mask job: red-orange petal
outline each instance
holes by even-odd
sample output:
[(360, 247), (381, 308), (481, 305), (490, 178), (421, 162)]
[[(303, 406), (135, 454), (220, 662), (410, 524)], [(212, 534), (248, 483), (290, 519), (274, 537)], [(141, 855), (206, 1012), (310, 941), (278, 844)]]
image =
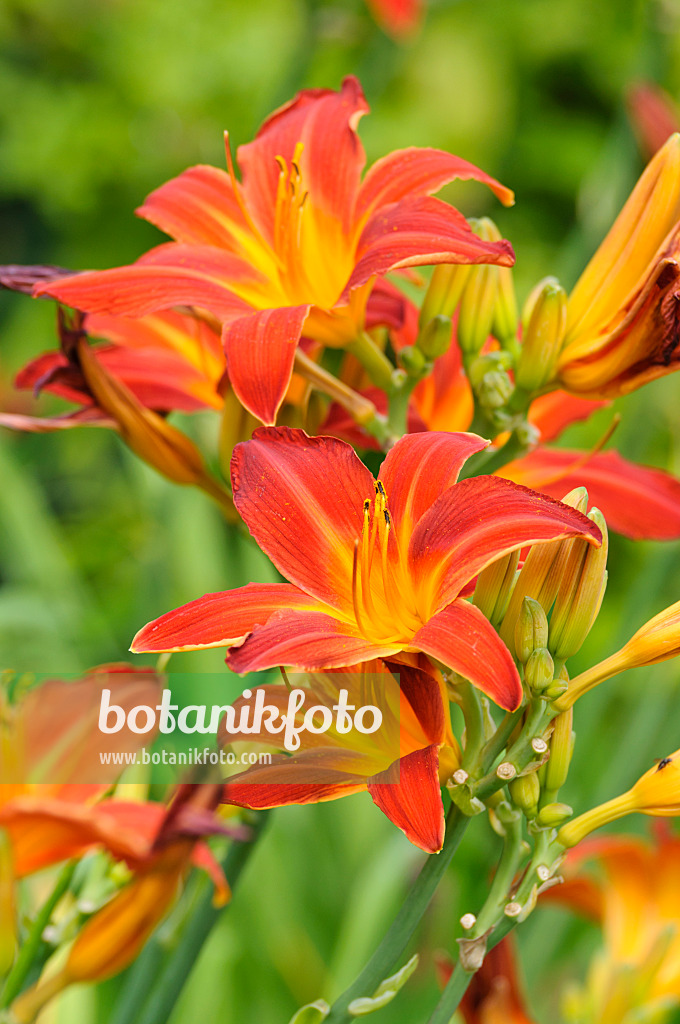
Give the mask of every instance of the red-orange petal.
[(343, 82), (340, 90), (316, 89), (304, 90), (266, 119), (253, 142), (239, 147), (236, 159), (242, 172), (244, 198), (259, 227), (270, 240), (273, 236), (277, 193), (280, 171), (276, 157), (282, 157), (289, 169), (298, 143), (303, 144), (299, 162), (303, 187), (309, 194), (309, 206), (339, 220), (348, 231), (365, 155), (356, 131), (359, 120), (369, 109), (358, 80), (349, 75)]
[(225, 326), (223, 335), (229, 379), (234, 392), (243, 406), (266, 425), (273, 425), (290, 383), (296, 349), (310, 305), (262, 310), (233, 321)]
[(472, 231), (462, 214), (446, 203), (429, 197), (414, 197), (380, 208), (370, 217), (360, 237), (357, 250), (357, 262), (343, 293), (343, 297), (372, 278), (399, 268), (442, 263), (465, 264), (489, 263), (512, 267), (515, 259), (512, 247), (508, 241), (488, 242), (481, 239)]
[(394, 151), (374, 163), (366, 174), (357, 197), (356, 214), (357, 220), (378, 208), (409, 197), (429, 195), (436, 192), (452, 180), (475, 180), (489, 186), (505, 206), (514, 203), (514, 195), (512, 191), (468, 161), (444, 151), (432, 148), (410, 147)]
[(522, 701), (522, 688), (516, 666), (510, 653), (486, 618), (475, 606), (459, 599), (450, 604), (427, 622), (413, 637), (412, 644), (440, 661), (467, 679), (501, 707), (510, 710), (515, 710)]
[(475, 434), (428, 431), (407, 435), (401, 438), (388, 453), (381, 467), (379, 476), (385, 487), (389, 509), (398, 531), (406, 544), (418, 522), (444, 491), (457, 482), (461, 469), (469, 457), (487, 447), (491, 443)]
[(266, 624), (254, 630), (240, 647), (231, 649), (227, 656), (227, 666), (239, 674), (271, 668), (281, 665), (288, 665), (304, 670), (317, 670), (355, 665), (361, 662), (395, 654), (400, 648), (394, 645), (379, 647), (359, 634), (356, 628), (327, 614), (311, 611), (281, 611), (273, 615)]
[(555, 439), (571, 424), (589, 418), (594, 412), (610, 403), (606, 401), (601, 401), (586, 399), (557, 390), (539, 397), (532, 402), (529, 412), (529, 420), (540, 432), (542, 443)]
[(199, 165), (190, 168), (152, 192), (138, 209), (137, 214), (180, 242), (195, 245), (207, 245), (216, 246), (234, 252), (241, 252), (240, 246), (231, 229), (233, 224), (238, 225), (239, 229), (250, 231), (234, 191), (231, 179), (225, 171), (209, 165)]
[(235, 505), (258, 544), (284, 576), (297, 586), (330, 606), (351, 614), (353, 606), (351, 588), (354, 541), (361, 536), (363, 524), (363, 501), (375, 497), (373, 477), (348, 444), (330, 437), (310, 437), (301, 430), (279, 427), (257, 430), (251, 440), (236, 446), (232, 460), (232, 483)]
[(442, 495), (423, 516), (413, 532), (409, 549), (409, 560), (412, 578), (423, 581), (436, 605), (433, 611), (441, 609), (458, 595), (463, 587), (487, 565), (513, 550), (530, 544), (573, 536), (582, 536), (599, 544), (602, 538), (598, 527), (577, 510), (529, 489), (491, 475), (461, 481)]
[(395, 761), (389, 768), (370, 779), (367, 788), (374, 802), (413, 844), (432, 854), (439, 852), (443, 846), (445, 823), (438, 772), (439, 765), (438, 746), (434, 744), (422, 749), (414, 751)]
[(585, 486), (588, 491), (590, 503), (601, 510), (610, 528), (633, 539), (669, 540), (680, 537), (680, 480), (661, 470), (629, 462), (616, 451), (597, 453), (588, 458), (588, 453), (575, 450), (540, 448), (503, 468), (503, 475), (550, 495), (560, 497), (574, 487)]
[(226, 646), (239, 643), (259, 624), (265, 623), (274, 612), (283, 608), (318, 608), (319, 604), (297, 588), (285, 583), (264, 584), (251, 583), (231, 591), (209, 594), (165, 614), (143, 627), (135, 636), (130, 649), (137, 653), (147, 651), (152, 652), (175, 651)]
[(412, 34), (416, 29), (421, 19), (423, 7), (423, 0), (367, 0), (368, 5), (375, 19), (384, 30), (398, 40), (402, 39)]
[(104, 313), (125, 316), (140, 316), (176, 306), (196, 306), (208, 309), (223, 321), (231, 320), (252, 308), (230, 290), (238, 282), (256, 280), (255, 272), (238, 257), (213, 247), (186, 246), (169, 242), (146, 254), (134, 264), (108, 270), (87, 272), (40, 285), (33, 291), (36, 296), (48, 295), (72, 307), (93, 313)]

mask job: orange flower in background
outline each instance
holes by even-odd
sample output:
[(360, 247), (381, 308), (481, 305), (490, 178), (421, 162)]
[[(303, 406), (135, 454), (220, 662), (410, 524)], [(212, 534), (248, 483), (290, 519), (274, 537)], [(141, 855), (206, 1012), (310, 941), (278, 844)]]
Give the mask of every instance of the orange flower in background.
[(650, 162), (606, 237), (577, 282), (568, 299), (566, 331), (557, 363), (557, 381), (570, 393), (590, 398), (608, 398), (629, 393), (647, 382), (678, 369), (680, 362), (680, 335), (678, 329), (678, 310), (680, 302), (680, 135), (672, 136)]
[(651, 158), (664, 144), (670, 135), (680, 130), (680, 112), (675, 102), (667, 92), (654, 83), (641, 81), (630, 87), (626, 95), (628, 114), (646, 159)]
[[(459, 1010), (465, 1024), (534, 1024), (534, 1020), (527, 1012), (525, 998), (518, 977), (516, 947), (512, 936), (508, 936), (490, 950), (486, 955), (480, 969), (475, 972), (460, 1004)], [(437, 957), (437, 971), (442, 988), (447, 984), (453, 970), (453, 965), (447, 956), (441, 955)]]
[(616, 1024), (635, 1019), (650, 1019), (656, 1011), (662, 1020), (680, 1000), (680, 839), (664, 827), (655, 830), (654, 839), (620, 835), (587, 840), (569, 853), (563, 867), (565, 883), (547, 890), (540, 900), (559, 904), (595, 919), (603, 931), (603, 947), (592, 962), (584, 988), (570, 998), (570, 1006), (580, 1009), (579, 1019), (594, 1024)]
[[(375, 803), (412, 842), (429, 854), (440, 851), (444, 837), (444, 815), (439, 782), (448, 778), (459, 765), (459, 747), (451, 731), (448, 699), (440, 673), (394, 664), (391, 670), (380, 662), (370, 662), (349, 669), (291, 679), (291, 684), (310, 692), (306, 704), (333, 709), (338, 703), (341, 689), (347, 691), (347, 703), (357, 708), (371, 703), (382, 710), (382, 724), (376, 732), (364, 735), (354, 728), (344, 733), (334, 727), (319, 735), (306, 730), (300, 735), (301, 749), (290, 755), (274, 755), (271, 765), (258, 765), (232, 777), (224, 788), (223, 801), (251, 808), (260, 808), (320, 802), (367, 790)], [(267, 704), (279, 708), (281, 714), (287, 714), (289, 689), (282, 685), (269, 685), (253, 689), (262, 690)], [(222, 735), (222, 741), (265, 744), (269, 749), (276, 741), (270, 732)], [(244, 698), (238, 698), (233, 707), (240, 708)], [(300, 721), (305, 709), (296, 716)]]
[(265, 121), (254, 142), (240, 147), (236, 157), (243, 176), (239, 184), (230, 163), (229, 174), (207, 165), (191, 168), (150, 195), (138, 213), (177, 239), (148, 253), (132, 266), (78, 275), (39, 285), (34, 291), (88, 312), (140, 316), (173, 307), (193, 307), (222, 325), (230, 383), (242, 404), (265, 423), (273, 423), (291, 378), (296, 347), (302, 334), (326, 345), (346, 345), (364, 329), (367, 302), (374, 280), (395, 269), (424, 264), (489, 262), (510, 265), (515, 259), (508, 241), (486, 242), (475, 235), (459, 212), (429, 195), (454, 178), (475, 179), (488, 185), (507, 204), (513, 193), (469, 163), (439, 150), (413, 148), (397, 151), (377, 162), (359, 183), (365, 156), (355, 128), (368, 107), (358, 82), (350, 76), (339, 91), (305, 90)]
[(376, 21), (386, 32), (397, 40), (402, 40), (413, 34), (417, 30), (423, 14), (424, 0), (367, 0), (367, 4)]
[(470, 680), (504, 708), (515, 709), (522, 700), (522, 688), (512, 656), (484, 615), (461, 596), (480, 570), (509, 551), (540, 541), (580, 535), (599, 545), (600, 529), (575, 509), (495, 477), (480, 477), (455, 483), (465, 460), (488, 444), (476, 435), (430, 432), (402, 437), (386, 456), (377, 481), (346, 443), (329, 437), (309, 438), (303, 431), (279, 428), (257, 430), (252, 440), (236, 447), (232, 461), (234, 503), (258, 544), (291, 584), (250, 584), (234, 591), (206, 596), (147, 625), (134, 637), (134, 652), (229, 647), (226, 664), (239, 674), (287, 664), (312, 671), (398, 656), (409, 664), (420, 651)]

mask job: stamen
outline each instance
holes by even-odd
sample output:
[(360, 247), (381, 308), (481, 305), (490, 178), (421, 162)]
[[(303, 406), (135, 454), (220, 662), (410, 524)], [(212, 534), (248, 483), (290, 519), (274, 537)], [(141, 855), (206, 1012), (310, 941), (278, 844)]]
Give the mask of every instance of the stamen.
[(362, 619), (359, 607), (358, 582), (358, 555), (359, 541), (357, 538), (354, 543), (352, 583), (352, 598), (355, 617), (359, 630), (364, 637), (368, 638), (369, 636)]

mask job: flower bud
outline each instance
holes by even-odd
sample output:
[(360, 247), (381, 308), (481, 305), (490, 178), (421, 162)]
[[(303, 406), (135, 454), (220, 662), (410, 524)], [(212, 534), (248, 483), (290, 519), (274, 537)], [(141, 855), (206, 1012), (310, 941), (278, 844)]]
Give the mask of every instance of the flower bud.
[(543, 807), (539, 812), (536, 820), (539, 825), (545, 827), (555, 827), (561, 825), (573, 815), (573, 808), (566, 804), (562, 803), (552, 803)]
[(545, 690), (552, 684), (554, 675), (554, 662), (546, 647), (538, 647), (531, 652), (526, 662), (524, 676), (526, 684), (535, 692), (541, 692)]
[[(430, 320), (420, 332), (416, 343), (417, 349), (427, 360), (432, 361), (446, 353), (451, 343), (453, 328), (451, 317), (439, 314)], [(399, 356), (403, 360), (403, 349)]]
[(560, 830), (557, 838), (565, 846), (574, 846), (594, 830), (630, 813), (638, 812), (653, 816), (667, 817), (680, 815), (680, 750), (677, 750), (647, 771), (629, 791), (583, 814)]
[(516, 372), (516, 384), (529, 392), (537, 391), (554, 378), (557, 360), (566, 328), (567, 312), (567, 299), (565, 290), (552, 279), (546, 279), (537, 291), (532, 292), (533, 304), (527, 318), (522, 341), (522, 346)]
[(422, 304), (419, 319), (419, 328), (421, 333), (433, 319), (441, 315), (445, 317), (451, 318), (459, 302), (471, 270), (470, 265), (441, 264), (434, 267), (428, 288)]
[(600, 548), (579, 540), (574, 542), (574, 549), (565, 570), (564, 581), (558, 592), (550, 624), (550, 647), (556, 659), (565, 660), (577, 653), (587, 636), (599, 612), (606, 586), (607, 578), (606, 564), (608, 551), (608, 534), (604, 518), (598, 509), (594, 509), (587, 515), (600, 529), (602, 536)]
[[(481, 350), (491, 332), (495, 314), (496, 301), (498, 292), (498, 267), (488, 264), (472, 265), (460, 302), (457, 335), (461, 349), (468, 354), (476, 354)], [(471, 221), (470, 225), (477, 235), (487, 241), (493, 240), (495, 227), (486, 217), (478, 221)]]
[(508, 267), (498, 267), (498, 285), (497, 296), (492, 327), (492, 332), (504, 348), (509, 347), (516, 343), (518, 324), (518, 312), (513, 273), (512, 269)]
[(515, 651), (520, 662), (526, 663), (534, 650), (538, 648), (546, 648), (548, 639), (548, 624), (546, 614), (542, 607), (535, 599), (526, 597), (523, 601), (520, 613), (515, 628)]
[(424, 354), (420, 347), (410, 346), (405, 346), (399, 353), (399, 361), (409, 375), (418, 378), (423, 375), (426, 363), (426, 359)]
[(572, 705), (576, 699), (591, 689), (600, 682), (628, 669), (657, 663), (676, 656), (680, 653), (680, 601), (664, 610), (640, 628), (622, 649), (573, 679), (570, 684), (568, 693), (559, 703), (559, 708), (563, 710)]
[[(566, 540), (533, 545), (527, 556), (514, 588), (500, 631), (501, 638), (507, 646), (512, 647), (516, 623), (525, 597), (531, 597), (537, 599), (547, 614), (553, 604), (558, 588), (567, 554), (574, 541)], [(569, 492), (561, 501), (580, 511), (585, 512), (588, 500), (586, 488), (580, 487)]]
[(477, 396), (482, 407), (491, 410), (499, 409), (506, 405), (513, 393), (514, 386), (507, 373), (502, 370), (496, 370), (485, 374), (476, 390)]
[(553, 731), (550, 743), (550, 757), (545, 767), (544, 784), (546, 791), (556, 794), (566, 781), (573, 751), (573, 742), (574, 738), (572, 733), (573, 713), (571, 709), (557, 716), (553, 724)]
[(517, 566), (520, 552), (516, 550), (492, 563), (478, 575), (473, 602), (495, 627), (499, 624), (505, 614), (515, 580)]
[(512, 780), (509, 784), (509, 789), (510, 795), (515, 805), (521, 809), (525, 814), (527, 818), (532, 818), (536, 816), (540, 794), (540, 784), (536, 772), (531, 773)]

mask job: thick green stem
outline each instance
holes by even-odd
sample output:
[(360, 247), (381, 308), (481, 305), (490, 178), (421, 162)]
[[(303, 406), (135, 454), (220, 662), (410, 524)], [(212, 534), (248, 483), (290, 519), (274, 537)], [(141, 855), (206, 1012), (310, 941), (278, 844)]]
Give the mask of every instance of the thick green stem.
[(5, 1008), (10, 1005), (23, 988), (24, 983), (35, 960), (42, 941), (42, 935), (49, 923), (53, 912), (58, 904), (69, 888), (76, 868), (76, 861), (70, 861), (62, 870), (51, 894), (38, 912), (30, 928), (26, 941), (22, 946), (16, 961), (6, 980), (0, 1001), (0, 1008)]
[(362, 365), (373, 383), (382, 390), (389, 394), (393, 386), (394, 367), (383, 351), (379, 348), (368, 334), (363, 333), (346, 346), (347, 351), (354, 355)]
[[(205, 878), (195, 907), (174, 948), (168, 952), (156, 933), (130, 974), (127, 984), (109, 1024), (166, 1024), (200, 953), (221, 912), (221, 908), (214, 906), (212, 898), (212, 884)], [(233, 889), (250, 858), (268, 819), (268, 813), (262, 812), (255, 819), (251, 838), (246, 842), (236, 842), (231, 845), (222, 863), (226, 877)]]
[[(544, 701), (536, 697), (530, 706), (525, 724), (519, 737), (508, 751), (505, 759), (517, 769), (517, 774), (524, 770), (530, 762), (537, 757), (532, 745), (532, 740), (540, 736), (555, 715), (554, 709)], [(507, 778), (501, 778), (494, 772), (490, 772), (473, 787), (473, 795), (481, 800), (486, 800), (497, 790), (507, 783)]]
[(509, 822), (504, 822), (506, 830), (503, 851), (485, 903), (477, 918), (474, 928), (470, 933), (470, 938), (482, 937), (489, 929), (493, 928), (502, 917), (504, 909), (508, 901), (509, 892), (523, 855), (522, 842), (522, 815), (517, 811)]
[(459, 1005), (472, 979), (474, 973), (465, 972), (459, 960), (456, 964), (453, 972), (432, 1015), (429, 1019), (428, 1024), (448, 1024)]
[[(429, 856), (401, 908), (379, 946), (357, 979), (334, 1003), (325, 1024), (345, 1024), (354, 1019), (347, 1012), (349, 1004), (356, 998), (372, 995), (382, 980), (389, 975), (397, 964), (430, 902), (439, 883), (451, 861), (470, 820), (452, 805), (447, 816), (446, 835), (442, 851), (437, 855)], [(145, 1020), (142, 1024), (151, 1024)]]
[(478, 689), (465, 680), (460, 678), (456, 687), (465, 720), (465, 747), (462, 762), (462, 768), (471, 774), (478, 762), (481, 749), (484, 743), (484, 722), (480, 696)]

